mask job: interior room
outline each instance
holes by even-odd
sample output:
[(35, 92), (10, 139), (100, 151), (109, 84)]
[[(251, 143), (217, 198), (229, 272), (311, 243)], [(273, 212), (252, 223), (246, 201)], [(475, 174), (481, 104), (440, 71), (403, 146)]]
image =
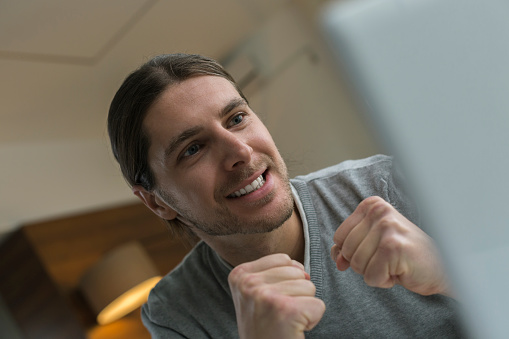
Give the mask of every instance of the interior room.
[(357, 110), (348, 85), (334, 66), (317, 24), (319, 14), (327, 0), (269, 0), (169, 1), (153, 0), (63, 1), (9, 0), (0, 4), (0, 66), (2, 77), (0, 84), (0, 174), (0, 338), (150, 338), (140, 321), (139, 307), (105, 326), (97, 323), (94, 312), (80, 285), (84, 275), (104, 259), (107, 254), (126, 243), (137, 242), (148, 256), (160, 276), (174, 268), (191, 247), (172, 239), (164, 224), (136, 199), (124, 181), (111, 153), (106, 128), (106, 117), (111, 99), (126, 75), (151, 57), (163, 53), (182, 52), (203, 54), (219, 60), (240, 84), (251, 105), (267, 126), (287, 163), (291, 178), (348, 159), (361, 158), (381, 151), (367, 124)]

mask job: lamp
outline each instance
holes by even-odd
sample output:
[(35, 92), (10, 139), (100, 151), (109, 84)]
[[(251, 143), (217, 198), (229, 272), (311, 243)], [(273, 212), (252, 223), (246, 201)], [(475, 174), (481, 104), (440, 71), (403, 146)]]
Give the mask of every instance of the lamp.
[(138, 242), (130, 242), (107, 252), (103, 258), (83, 275), (80, 284), (80, 289), (94, 312), (100, 325), (104, 325), (117, 320), (139, 307), (147, 300), (149, 292), (161, 278), (157, 270), (144, 249)]

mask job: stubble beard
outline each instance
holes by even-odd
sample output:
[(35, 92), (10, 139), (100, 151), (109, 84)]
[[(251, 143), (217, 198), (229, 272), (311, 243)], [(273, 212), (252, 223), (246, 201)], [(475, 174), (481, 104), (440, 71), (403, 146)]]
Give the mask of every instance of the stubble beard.
[[(282, 195), (282, 202), (275, 213), (271, 215), (263, 215), (247, 220), (243, 220), (237, 215), (233, 214), (226, 205), (220, 204), (214, 211), (214, 220), (202, 218), (189, 206), (185, 206), (174, 199), (169, 192), (159, 189), (158, 191), (162, 198), (175, 208), (179, 214), (193, 230), (193, 228), (210, 236), (224, 236), (238, 234), (255, 234), (268, 233), (277, 229), (292, 216), (294, 205), (287, 169), (281, 158), (277, 162), (270, 157), (266, 156), (265, 163), (270, 163), (269, 167), (272, 169), (271, 174), (275, 177), (279, 178), (279, 181), (282, 185), (278, 192), (273, 191), (257, 203), (260, 206), (270, 202), (277, 195)], [(238, 173), (236, 179), (231, 181), (235, 183), (244, 180), (253, 170), (247, 169)], [(225, 193), (229, 190), (232, 184), (215, 192), (216, 200), (220, 197), (224, 197)]]

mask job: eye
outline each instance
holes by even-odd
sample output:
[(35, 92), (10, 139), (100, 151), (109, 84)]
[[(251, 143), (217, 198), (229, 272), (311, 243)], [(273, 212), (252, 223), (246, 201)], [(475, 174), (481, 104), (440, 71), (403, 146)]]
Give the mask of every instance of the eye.
[(242, 112), (242, 113), (235, 115), (228, 123), (228, 127), (232, 127), (241, 123), (242, 123), (245, 118), (245, 113)]
[(193, 144), (188, 148), (186, 150), (183, 154), (183, 157), (187, 157), (191, 156), (195, 154), (199, 151), (201, 147), (197, 144)]

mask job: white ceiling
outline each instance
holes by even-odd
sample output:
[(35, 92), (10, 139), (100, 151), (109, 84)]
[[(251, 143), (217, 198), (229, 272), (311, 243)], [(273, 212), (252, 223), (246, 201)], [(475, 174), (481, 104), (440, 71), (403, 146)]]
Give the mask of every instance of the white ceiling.
[(0, 14), (0, 43), (4, 57), (21, 58), (32, 61), (53, 59), (57, 62), (65, 62), (90, 64), (102, 57), (109, 47), (125, 35), (129, 29), (155, 5), (155, 1), (133, 0), (126, 1), (122, 0), (99, 1), (101, 0), (75, 1), (56, 0), (52, 1), (23, 0), (25, 1), (10, 2)]
[(267, 18), (284, 6), (292, 6), (299, 2), (284, 0), (260, 0), (255, 2), (248, 0), (203, 0), (197, 1), (183, 0), (175, 1), (153, 0), (82, 0), (12, 0), (0, 2), (0, 73), (2, 77), (0, 84), (0, 145), (23, 142), (102, 137), (105, 132), (105, 119), (110, 100), (124, 77), (132, 70), (149, 57), (160, 53), (181, 51), (205, 54), (220, 59)]

